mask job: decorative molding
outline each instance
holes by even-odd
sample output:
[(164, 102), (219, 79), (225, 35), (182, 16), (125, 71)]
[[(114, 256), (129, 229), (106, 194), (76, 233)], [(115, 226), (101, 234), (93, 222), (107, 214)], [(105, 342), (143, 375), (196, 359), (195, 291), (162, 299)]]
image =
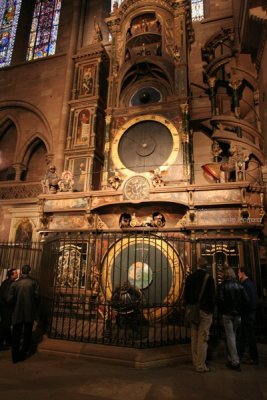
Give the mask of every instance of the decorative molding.
[(37, 198), (42, 192), (42, 187), (41, 183), (38, 183), (34, 184), (24, 184), (16, 185), (12, 184), (12, 186), (4, 186), (6, 187), (1, 186), (0, 198), (1, 200), (20, 199), (33, 198)]

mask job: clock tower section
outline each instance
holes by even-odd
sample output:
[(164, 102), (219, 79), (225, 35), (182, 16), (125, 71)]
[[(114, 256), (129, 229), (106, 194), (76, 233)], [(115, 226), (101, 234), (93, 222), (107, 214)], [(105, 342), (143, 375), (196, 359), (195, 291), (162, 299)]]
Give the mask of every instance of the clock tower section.
[(106, 189), (111, 185), (116, 188), (116, 181), (124, 193), (124, 199), (142, 201), (147, 195), (150, 186), (160, 188), (166, 193), (167, 187), (185, 185), (192, 182), (191, 159), (191, 148), (189, 127), (188, 96), (188, 67), (187, 63), (191, 37), (190, 1), (149, 0), (124, 0), (119, 8), (116, 2), (110, 16), (106, 21), (111, 36), (110, 59), (110, 69), (108, 83), (108, 94), (106, 116), (106, 129), (104, 163), (104, 169), (102, 179), (102, 189)]

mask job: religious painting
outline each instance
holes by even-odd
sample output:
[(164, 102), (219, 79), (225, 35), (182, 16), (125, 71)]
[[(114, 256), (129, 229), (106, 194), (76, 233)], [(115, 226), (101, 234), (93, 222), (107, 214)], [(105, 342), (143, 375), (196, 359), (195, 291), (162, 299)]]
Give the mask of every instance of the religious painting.
[(17, 227), (15, 237), (15, 242), (18, 243), (30, 243), (32, 240), (32, 236), (33, 230), (31, 222), (26, 218), (24, 218), (19, 224)]
[(91, 114), (89, 110), (89, 109), (84, 108), (84, 109), (77, 111), (76, 112), (75, 119), (76, 131), (75, 140), (75, 144), (78, 145), (88, 144), (90, 135), (90, 118)]
[(80, 89), (80, 96), (85, 96), (92, 95), (93, 93), (94, 78), (95, 70), (95, 66), (93, 65), (84, 65), (86, 66), (82, 66), (81, 70)]
[(77, 158), (69, 161), (72, 168), (71, 168), (73, 175), (74, 183), (73, 190), (76, 191), (80, 192), (85, 191), (88, 185), (89, 179), (87, 168), (88, 164), (88, 159), (84, 157), (80, 157), (82, 158)]
[(65, 230), (70, 228), (78, 230), (85, 229), (88, 227), (88, 223), (85, 215), (76, 214), (72, 215), (68, 213), (62, 213), (58, 214), (54, 214), (49, 224), (49, 228), (52, 229), (60, 229)]

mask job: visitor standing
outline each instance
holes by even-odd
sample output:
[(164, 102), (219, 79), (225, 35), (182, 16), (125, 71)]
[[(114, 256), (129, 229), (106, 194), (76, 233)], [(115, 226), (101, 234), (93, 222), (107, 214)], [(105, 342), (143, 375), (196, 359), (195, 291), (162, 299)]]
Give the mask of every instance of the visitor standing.
[(229, 369), (241, 371), (240, 362), (237, 349), (237, 344), (236, 335), (241, 323), (241, 315), (242, 309), (246, 307), (248, 303), (248, 297), (243, 286), (236, 278), (235, 270), (225, 265), (224, 274), (224, 279), (218, 288), (218, 310), (221, 315), (225, 333), (226, 344), (228, 361), (226, 365)]
[(0, 287), (0, 321), (1, 319), (0, 328), (0, 351), (11, 347), (12, 342), (11, 325), (12, 309), (8, 303), (8, 294), (11, 284), (18, 278), (18, 274), (17, 269), (13, 268), (7, 271), (7, 277), (2, 283)]
[(12, 358), (14, 364), (27, 358), (30, 349), (32, 334), (33, 324), (37, 317), (37, 309), (39, 297), (39, 287), (37, 281), (33, 279), (29, 276), (31, 269), (30, 265), (24, 265), (21, 270), (21, 275), (19, 279), (11, 284), (8, 296), (8, 302), (12, 308), (12, 323), (13, 327), (12, 342)]
[[(243, 286), (248, 296), (249, 300), (248, 305), (242, 311), (241, 316), (241, 320), (240, 339), (238, 347), (239, 356), (243, 363), (247, 364), (258, 365), (259, 363), (259, 356), (257, 346), (255, 331), (255, 326), (257, 309), (259, 304), (259, 301), (256, 287), (253, 282), (249, 277), (246, 268), (240, 268), (238, 272), (239, 279)], [(244, 360), (244, 356), (247, 349), (248, 351), (248, 358)]]
[(210, 328), (212, 323), (215, 304), (215, 286), (214, 279), (208, 274), (207, 270), (208, 264), (206, 259), (201, 256), (198, 261), (197, 270), (187, 277), (185, 285), (185, 301), (186, 305), (198, 304), (200, 292), (202, 292), (200, 302), (200, 320), (199, 324), (191, 323), (191, 348), (193, 364), (196, 372), (209, 372), (210, 368), (207, 367), (206, 362)]

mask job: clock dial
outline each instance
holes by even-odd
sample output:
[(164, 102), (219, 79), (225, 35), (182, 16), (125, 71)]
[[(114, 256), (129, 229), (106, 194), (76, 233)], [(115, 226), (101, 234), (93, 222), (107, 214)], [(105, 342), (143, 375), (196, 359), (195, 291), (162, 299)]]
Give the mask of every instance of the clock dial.
[(121, 172), (131, 175), (134, 173), (140, 174), (150, 172), (161, 167), (165, 169), (174, 164), (177, 158), (179, 149), (179, 134), (172, 122), (161, 116), (155, 115), (147, 115), (134, 118), (121, 127), (114, 138), (111, 149), (111, 153), (114, 164)]
[(145, 177), (141, 176), (134, 176), (127, 180), (124, 187), (124, 194), (127, 199), (134, 200), (139, 200), (143, 199), (148, 198), (149, 194), (149, 190), (150, 188), (149, 183)]
[[(183, 267), (178, 254), (172, 245), (166, 241), (155, 236), (143, 237), (138, 237), (134, 236), (118, 240), (108, 250), (103, 260), (102, 267), (102, 280), (103, 294), (108, 301), (111, 300), (114, 289), (128, 282), (133, 287), (142, 291), (142, 297), (143, 313), (146, 318), (153, 319), (164, 318), (172, 309), (168, 304), (174, 304), (178, 299), (182, 292), (183, 278)], [(158, 307), (162, 303), (167, 307)], [(161, 287), (160, 291), (155, 289)]]

